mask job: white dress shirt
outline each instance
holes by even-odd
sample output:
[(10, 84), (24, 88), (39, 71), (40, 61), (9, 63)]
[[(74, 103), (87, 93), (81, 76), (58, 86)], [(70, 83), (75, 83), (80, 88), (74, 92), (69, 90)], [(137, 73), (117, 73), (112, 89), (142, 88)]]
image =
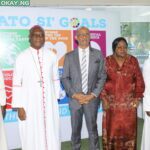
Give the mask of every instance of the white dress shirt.
[[(83, 51), (85, 50), (86, 56), (86, 62), (87, 76), (87, 80), (88, 78), (89, 64), (89, 47), (85, 48), (87, 49), (82, 49), (80, 47), (78, 48), (79, 52), (79, 55), (80, 67), (81, 68), (82, 63), (81, 65), (82, 61)], [(88, 86), (88, 85), (87, 84), (87, 86)]]

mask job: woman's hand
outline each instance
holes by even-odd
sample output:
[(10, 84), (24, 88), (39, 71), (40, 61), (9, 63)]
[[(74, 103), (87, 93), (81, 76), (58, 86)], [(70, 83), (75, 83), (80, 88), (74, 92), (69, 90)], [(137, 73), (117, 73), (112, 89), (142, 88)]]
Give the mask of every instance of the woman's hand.
[(104, 100), (102, 102), (102, 106), (104, 111), (108, 110), (110, 107), (110, 106), (109, 102), (108, 102)]
[(130, 104), (131, 107), (136, 108), (139, 106), (140, 102), (140, 99), (142, 98), (134, 98), (134, 99)]

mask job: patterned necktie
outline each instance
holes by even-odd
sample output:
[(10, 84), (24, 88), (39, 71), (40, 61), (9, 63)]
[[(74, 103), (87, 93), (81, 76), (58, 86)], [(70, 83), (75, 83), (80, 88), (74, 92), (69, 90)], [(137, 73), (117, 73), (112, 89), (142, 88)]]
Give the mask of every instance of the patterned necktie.
[(87, 87), (88, 81), (87, 77), (88, 79), (87, 69), (87, 65), (86, 54), (86, 50), (83, 50), (82, 53), (81, 67), (82, 82), (82, 92), (86, 94), (88, 90), (88, 85)]

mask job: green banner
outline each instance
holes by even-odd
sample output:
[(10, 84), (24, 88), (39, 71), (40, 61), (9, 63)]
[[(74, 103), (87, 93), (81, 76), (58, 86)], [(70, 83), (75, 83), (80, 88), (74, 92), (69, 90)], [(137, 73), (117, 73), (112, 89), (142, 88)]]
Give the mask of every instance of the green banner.
[(29, 47), (29, 38), (28, 40), (29, 31), (26, 29), (4, 29), (0, 30), (0, 67), (7, 69), (13, 68), (16, 58), (20, 52), (21, 52), (27, 48)]
[(29, 6), (30, 4), (30, 0), (0, 0), (0, 6)]

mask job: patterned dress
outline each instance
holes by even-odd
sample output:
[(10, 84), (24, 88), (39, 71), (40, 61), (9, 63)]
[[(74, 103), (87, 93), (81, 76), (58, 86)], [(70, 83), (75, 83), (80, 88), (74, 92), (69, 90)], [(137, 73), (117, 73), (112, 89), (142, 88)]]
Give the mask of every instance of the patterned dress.
[(113, 55), (106, 57), (106, 63), (107, 79), (103, 90), (101, 94), (101, 99), (109, 104), (109, 108), (105, 111), (104, 110), (103, 119), (103, 149), (106, 150), (136, 150), (137, 125), (137, 110), (134, 106), (133, 108), (132, 102), (139, 100), (143, 97), (144, 87), (144, 83), (141, 71), (138, 62), (136, 58), (130, 55), (128, 55), (123, 64), (121, 67), (118, 64)]

